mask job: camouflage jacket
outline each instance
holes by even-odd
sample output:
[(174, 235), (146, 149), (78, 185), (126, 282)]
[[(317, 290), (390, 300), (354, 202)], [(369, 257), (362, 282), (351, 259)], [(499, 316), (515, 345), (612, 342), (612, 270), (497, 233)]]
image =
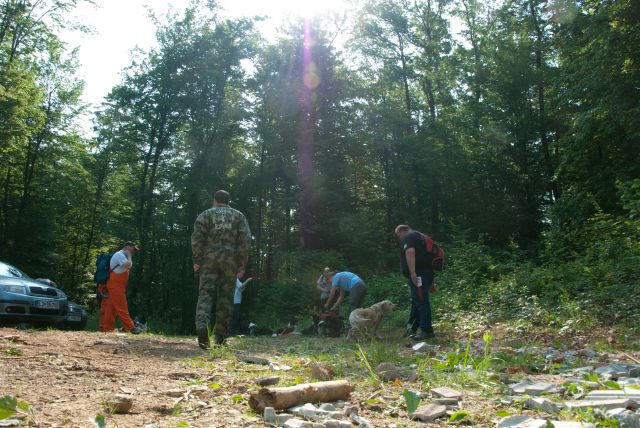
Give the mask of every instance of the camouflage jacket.
[(204, 269), (229, 264), (233, 265), (236, 269), (241, 265), (245, 265), (249, 254), (251, 235), (249, 227), (245, 217), (241, 212), (227, 206), (220, 205), (211, 208), (201, 213), (196, 219), (191, 239), (192, 250), (194, 263), (201, 265)]

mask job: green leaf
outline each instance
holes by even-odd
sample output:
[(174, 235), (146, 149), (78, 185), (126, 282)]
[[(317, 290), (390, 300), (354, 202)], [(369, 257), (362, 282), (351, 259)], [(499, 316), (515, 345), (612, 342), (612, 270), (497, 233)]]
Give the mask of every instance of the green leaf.
[(222, 385), (219, 383), (211, 383), (209, 386), (210, 389), (218, 389), (222, 388)]
[(506, 410), (500, 410), (495, 413), (495, 415), (498, 417), (507, 417), (512, 415), (512, 413)]
[(0, 420), (8, 418), (12, 416), (16, 413), (16, 408), (18, 403), (15, 397), (8, 395), (0, 397)]
[(613, 381), (605, 381), (607, 382), (603, 382), (602, 385), (612, 389), (619, 390), (623, 389), (622, 388), (617, 382)]
[(406, 407), (409, 414), (413, 413), (418, 407), (420, 403), (421, 399), (416, 393), (408, 390), (404, 389), (402, 393), (405, 400)]
[(23, 401), (18, 401), (17, 407), (21, 410), (27, 412), (31, 410), (30, 406), (27, 402)]
[(464, 410), (460, 410), (451, 415), (448, 422), (450, 423), (454, 423), (459, 421), (467, 417), (469, 414), (468, 412)]
[(231, 397), (234, 403), (239, 403), (245, 400), (245, 399), (242, 395), (238, 394), (236, 394)]
[(94, 421), (93, 421), (96, 426), (100, 428), (105, 428), (106, 426), (105, 416), (101, 414), (97, 414), (94, 419)]
[(179, 423), (178, 421), (177, 427), (184, 428), (189, 427), (188, 423), (184, 421), (180, 421)]
[(593, 382), (599, 382), (599, 379), (597, 375), (593, 373), (588, 373), (590, 374), (585, 374), (583, 377), (585, 380)]

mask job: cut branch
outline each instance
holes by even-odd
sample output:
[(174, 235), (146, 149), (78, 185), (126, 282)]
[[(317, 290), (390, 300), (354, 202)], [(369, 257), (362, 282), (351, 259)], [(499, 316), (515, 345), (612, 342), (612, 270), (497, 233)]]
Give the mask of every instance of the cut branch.
[(252, 409), (257, 412), (262, 413), (266, 407), (271, 407), (277, 410), (284, 410), (299, 404), (306, 403), (330, 402), (340, 400), (347, 400), (354, 388), (345, 380), (334, 381), (320, 382), (308, 384), (302, 384), (290, 387), (270, 388), (263, 388), (258, 392), (251, 394), (249, 404)]

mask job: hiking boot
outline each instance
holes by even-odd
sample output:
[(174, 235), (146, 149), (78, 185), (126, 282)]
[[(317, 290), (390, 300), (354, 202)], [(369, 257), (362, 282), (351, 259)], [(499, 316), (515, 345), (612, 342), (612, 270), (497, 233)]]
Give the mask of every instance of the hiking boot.
[(145, 332), (144, 331), (144, 330), (138, 326), (136, 326), (129, 331), (132, 334), (137, 335)]
[(419, 341), (422, 340), (431, 339), (435, 337), (435, 335), (433, 331), (429, 332), (425, 332), (421, 331), (413, 336), (413, 340)]
[(197, 331), (198, 343), (199, 347), (202, 349), (207, 349), (211, 346), (210, 345), (208, 330), (206, 329), (200, 329)]

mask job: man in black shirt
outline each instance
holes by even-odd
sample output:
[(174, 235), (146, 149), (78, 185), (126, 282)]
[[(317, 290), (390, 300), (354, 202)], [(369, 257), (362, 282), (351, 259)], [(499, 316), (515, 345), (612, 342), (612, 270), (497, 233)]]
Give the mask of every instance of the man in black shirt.
[[(395, 234), (400, 241), (402, 272), (408, 280), (408, 284), (411, 290), (412, 296), (412, 305), (411, 314), (414, 321), (411, 328), (416, 340), (420, 340), (434, 337), (429, 299), (429, 290), (433, 282), (434, 276), (432, 265), (432, 257), (427, 251), (424, 237), (420, 232), (412, 230), (408, 225), (398, 225), (395, 230)], [(422, 332), (417, 333), (418, 326)]]

